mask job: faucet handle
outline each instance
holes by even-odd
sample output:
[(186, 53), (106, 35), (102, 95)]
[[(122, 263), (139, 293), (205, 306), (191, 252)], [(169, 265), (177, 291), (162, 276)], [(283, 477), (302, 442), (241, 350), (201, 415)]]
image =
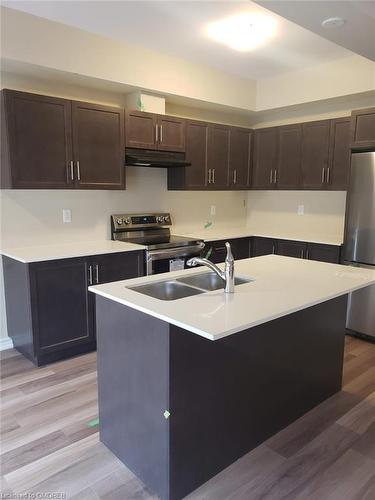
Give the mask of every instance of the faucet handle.
[(234, 258), (231, 250), (231, 246), (229, 242), (226, 242), (225, 245), (227, 252), (226, 259), (224, 260), (229, 261), (234, 261)]

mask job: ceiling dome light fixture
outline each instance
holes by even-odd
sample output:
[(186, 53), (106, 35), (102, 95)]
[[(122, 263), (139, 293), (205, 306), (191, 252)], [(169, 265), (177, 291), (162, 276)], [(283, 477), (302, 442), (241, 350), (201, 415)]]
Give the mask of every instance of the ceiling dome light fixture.
[(343, 26), (346, 22), (346, 20), (340, 17), (330, 17), (332, 18), (328, 18), (323, 21), (322, 21), (321, 25), (326, 28), (332, 28), (339, 27)]
[(212, 22), (205, 27), (205, 32), (208, 37), (233, 49), (242, 52), (250, 51), (263, 44), (270, 38), (275, 35), (275, 21), (269, 16), (261, 15), (248, 12), (237, 15)]

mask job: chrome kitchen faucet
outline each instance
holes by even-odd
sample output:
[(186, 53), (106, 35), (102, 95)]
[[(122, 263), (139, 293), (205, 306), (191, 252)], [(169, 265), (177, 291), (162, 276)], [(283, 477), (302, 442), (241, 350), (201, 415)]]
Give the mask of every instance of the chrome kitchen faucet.
[(226, 242), (225, 244), (227, 251), (225, 262), (225, 267), (223, 272), (219, 267), (209, 260), (205, 258), (195, 257), (190, 259), (185, 263), (190, 267), (192, 267), (200, 264), (206, 266), (216, 273), (224, 282), (224, 293), (234, 293), (234, 260), (229, 242)]

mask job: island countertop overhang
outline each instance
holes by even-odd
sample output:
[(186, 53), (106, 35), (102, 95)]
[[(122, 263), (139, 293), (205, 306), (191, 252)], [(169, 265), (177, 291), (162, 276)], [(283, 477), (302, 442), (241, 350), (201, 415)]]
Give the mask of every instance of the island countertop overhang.
[(251, 278), (255, 281), (236, 286), (235, 294), (224, 294), (222, 289), (171, 301), (164, 301), (136, 292), (128, 287), (149, 283), (174, 279), (193, 274), (208, 272), (204, 267), (144, 277), (89, 287), (90, 292), (125, 305), (211, 340), (216, 340), (332, 299), (370, 285), (375, 284), (375, 271), (370, 270), (274, 255), (268, 255), (236, 261), (235, 266), (235, 276)]

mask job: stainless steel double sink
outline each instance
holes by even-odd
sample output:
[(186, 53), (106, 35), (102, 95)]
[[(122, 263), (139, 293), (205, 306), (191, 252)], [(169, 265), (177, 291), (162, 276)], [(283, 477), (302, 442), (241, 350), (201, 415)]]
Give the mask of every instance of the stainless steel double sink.
[[(223, 281), (215, 272), (204, 272), (182, 278), (178, 278), (174, 280), (167, 280), (154, 282), (144, 285), (140, 285), (128, 287), (131, 290), (162, 300), (168, 301), (196, 295), (211, 291), (219, 290), (224, 287)], [(235, 286), (250, 282), (255, 280), (249, 278), (235, 277)]]

